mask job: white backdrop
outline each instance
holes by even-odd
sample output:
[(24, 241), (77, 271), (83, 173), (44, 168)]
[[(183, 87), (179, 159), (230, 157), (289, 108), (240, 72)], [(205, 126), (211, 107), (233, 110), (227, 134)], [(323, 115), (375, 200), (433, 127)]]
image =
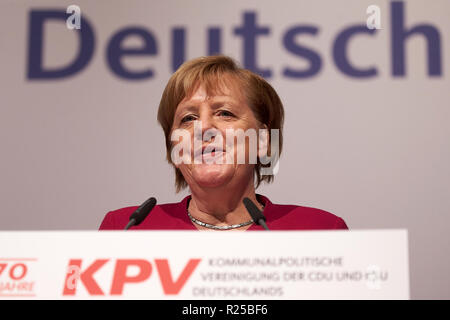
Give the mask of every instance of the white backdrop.
[[(1, 2), (0, 39), (0, 106), (1, 180), (0, 187), (2, 206), (0, 221), (0, 230), (84, 230), (97, 229), (106, 211), (138, 204), (154, 195), (160, 203), (179, 201), (187, 193), (175, 194), (173, 169), (165, 162), (164, 135), (155, 118), (162, 91), (173, 70), (172, 59), (174, 52), (180, 54), (181, 42), (173, 45), (175, 29), (185, 31), (185, 59), (208, 54), (208, 29), (221, 29), (221, 51), (245, 65), (244, 55), (260, 69), (271, 69), (269, 81), (277, 90), (286, 108), (285, 141), (279, 172), (273, 184), (261, 186), (258, 192), (269, 196), (273, 202), (318, 207), (344, 218), (351, 229), (408, 228), (410, 238), (411, 298), (450, 298), (449, 224), (450, 190), (450, 100), (449, 81), (446, 75), (450, 24), (448, 17), (450, 5), (447, 1), (406, 1), (402, 2), (349, 0), (331, 1), (79, 1), (5, 1)], [(30, 27), (31, 15), (52, 10), (63, 12), (71, 4), (77, 4), (94, 32), (93, 55), (79, 72), (62, 78), (44, 79), (30, 75), (29, 62), (37, 53), (31, 39), (36, 40), (37, 30)], [(139, 80), (125, 79), (112, 71), (107, 54), (113, 36), (130, 27), (144, 29), (154, 41), (147, 55), (123, 57), (121, 64), (131, 72), (151, 69), (154, 76)], [(78, 30), (68, 30), (64, 20), (54, 19), (44, 23), (42, 68), (46, 70), (62, 68), (77, 58), (79, 47)], [(366, 8), (373, 3), (381, 8), (381, 29), (372, 34), (360, 33), (350, 38), (346, 47), (349, 63), (359, 69), (376, 68), (376, 75), (364, 78), (351, 76), (341, 71), (333, 55), (334, 44), (345, 29), (366, 24)], [(393, 7), (402, 4), (405, 30), (424, 24), (438, 33), (438, 41), (417, 32), (405, 40), (405, 75), (393, 76)], [(302, 47), (314, 52), (310, 57), (320, 57), (320, 71), (308, 77), (290, 78), (283, 73), (284, 69), (307, 70), (311, 65), (305, 54), (291, 51)], [(254, 19), (262, 34), (254, 37), (254, 57), (250, 51), (252, 39), (234, 33), (235, 28), (243, 27), (245, 14)], [(316, 29), (316, 34), (302, 34), (292, 38), (290, 46), (283, 42), (288, 32), (300, 26)], [(137, 36), (130, 36), (121, 44), (125, 48), (142, 48), (143, 40)], [(436, 69), (436, 53), (440, 53), (440, 66), (433, 76), (429, 74), (428, 60), (430, 55)]]

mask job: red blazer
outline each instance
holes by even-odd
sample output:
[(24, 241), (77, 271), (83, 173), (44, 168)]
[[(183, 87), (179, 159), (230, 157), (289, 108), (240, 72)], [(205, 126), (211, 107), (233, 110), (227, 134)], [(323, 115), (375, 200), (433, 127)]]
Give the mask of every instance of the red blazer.
[[(336, 229), (349, 229), (343, 219), (323, 210), (307, 207), (292, 205), (287, 205), (273, 204), (267, 197), (257, 194), (258, 200), (264, 204), (264, 214), (266, 218), (266, 224), (270, 230), (313, 230)], [(191, 196), (187, 196), (181, 202), (168, 204), (156, 205), (147, 217), (140, 225), (132, 227), (129, 229), (142, 230), (198, 230), (190, 220), (187, 214), (187, 209)], [(128, 222), (130, 216), (139, 206), (132, 206), (108, 212), (101, 223), (100, 230), (120, 230), (124, 229)], [(246, 230), (264, 230), (260, 225), (253, 224)]]
[[(349, 229), (343, 219), (323, 210), (307, 207), (292, 205), (287, 205), (273, 204), (267, 197), (257, 194), (258, 199), (265, 207), (263, 212), (267, 220), (266, 222), (269, 229), (274, 230), (314, 230), (337, 229)], [(190, 220), (187, 214), (187, 209), (191, 196), (187, 196), (181, 202), (168, 204), (156, 205), (143, 222), (138, 226), (131, 227), (130, 229), (141, 230), (198, 230)], [(124, 229), (128, 222), (130, 216), (139, 206), (132, 206), (108, 212), (101, 223), (100, 230), (120, 230)], [(248, 230), (264, 230), (261, 226), (253, 224)]]

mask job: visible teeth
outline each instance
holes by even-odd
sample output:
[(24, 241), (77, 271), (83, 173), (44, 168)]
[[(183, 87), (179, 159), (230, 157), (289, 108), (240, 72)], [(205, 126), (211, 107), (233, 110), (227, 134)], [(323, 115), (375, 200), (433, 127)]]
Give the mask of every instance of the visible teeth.
[(214, 155), (216, 152), (221, 152), (223, 151), (219, 150), (215, 151), (217, 150), (207, 151), (206, 150), (202, 153), (205, 154), (207, 154), (210, 153)]

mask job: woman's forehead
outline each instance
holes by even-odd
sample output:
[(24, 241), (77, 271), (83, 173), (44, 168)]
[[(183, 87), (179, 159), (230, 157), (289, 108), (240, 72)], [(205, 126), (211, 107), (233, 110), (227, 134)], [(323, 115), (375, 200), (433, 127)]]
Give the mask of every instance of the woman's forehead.
[(214, 100), (231, 100), (240, 101), (244, 98), (240, 89), (239, 91), (239, 85), (235, 79), (230, 81), (218, 81), (215, 83), (201, 82), (197, 83), (195, 87), (185, 97), (180, 103), (180, 105), (185, 103), (197, 101)]

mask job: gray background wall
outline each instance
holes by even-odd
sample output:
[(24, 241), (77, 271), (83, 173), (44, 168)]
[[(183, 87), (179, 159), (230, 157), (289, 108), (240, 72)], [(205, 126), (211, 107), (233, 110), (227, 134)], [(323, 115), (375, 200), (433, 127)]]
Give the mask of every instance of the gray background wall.
[[(337, 1), (171, 1), (1, 1), (0, 38), (0, 144), (1, 148), (0, 185), (0, 230), (96, 230), (106, 212), (122, 207), (139, 204), (153, 194), (159, 203), (179, 201), (187, 192), (175, 195), (173, 171), (166, 162), (163, 133), (156, 121), (156, 113), (162, 91), (172, 71), (172, 32), (174, 28), (184, 28), (186, 33), (186, 60), (207, 54), (207, 28), (218, 27), (222, 30), (222, 52), (243, 63), (243, 39), (232, 31), (242, 25), (244, 12), (255, 12), (258, 26), (268, 27), (271, 34), (258, 37), (256, 44), (258, 66), (273, 70), (269, 80), (283, 100), (286, 112), (284, 152), (281, 159), (280, 170), (273, 184), (260, 187), (257, 192), (268, 195), (273, 202), (305, 205), (324, 209), (344, 218), (351, 229), (378, 229), (405, 228), (409, 230), (411, 297), (417, 299), (450, 298), (449, 217), (450, 155), (450, 90), (447, 76), (450, 30), (448, 1), (404, 1), (405, 28), (427, 23), (440, 32), (441, 73), (433, 77), (428, 74), (427, 40), (423, 35), (412, 36), (405, 42), (406, 58), (406, 75), (399, 77), (392, 76), (392, 9), (390, 1), (341, 0)], [(27, 76), (30, 29), (30, 11), (57, 10), (63, 12), (71, 4), (78, 4), (94, 30), (96, 48), (89, 62), (79, 73), (59, 79), (31, 79)], [(108, 43), (114, 34), (132, 25), (145, 29), (156, 39), (157, 54), (123, 58), (122, 63), (130, 70), (152, 69), (155, 76), (142, 80), (128, 80), (113, 74), (106, 58)], [(366, 25), (366, 7), (372, 4), (381, 6), (381, 28), (374, 35), (360, 34), (348, 42), (348, 59), (358, 68), (376, 67), (377, 75), (367, 78), (357, 78), (345, 74), (337, 68), (332, 52), (333, 44), (341, 31), (353, 25)], [(43, 66), (48, 69), (65, 66), (76, 58), (79, 46), (77, 31), (67, 29), (63, 20), (45, 23)], [(295, 38), (295, 43), (316, 51), (322, 62), (320, 72), (308, 78), (294, 79), (283, 76), (283, 68), (308, 69), (309, 61), (286, 50), (282, 39), (289, 29), (300, 25), (315, 26), (318, 30), (316, 35), (305, 34)], [(142, 39), (131, 37), (123, 43), (128, 47), (142, 47)]]

